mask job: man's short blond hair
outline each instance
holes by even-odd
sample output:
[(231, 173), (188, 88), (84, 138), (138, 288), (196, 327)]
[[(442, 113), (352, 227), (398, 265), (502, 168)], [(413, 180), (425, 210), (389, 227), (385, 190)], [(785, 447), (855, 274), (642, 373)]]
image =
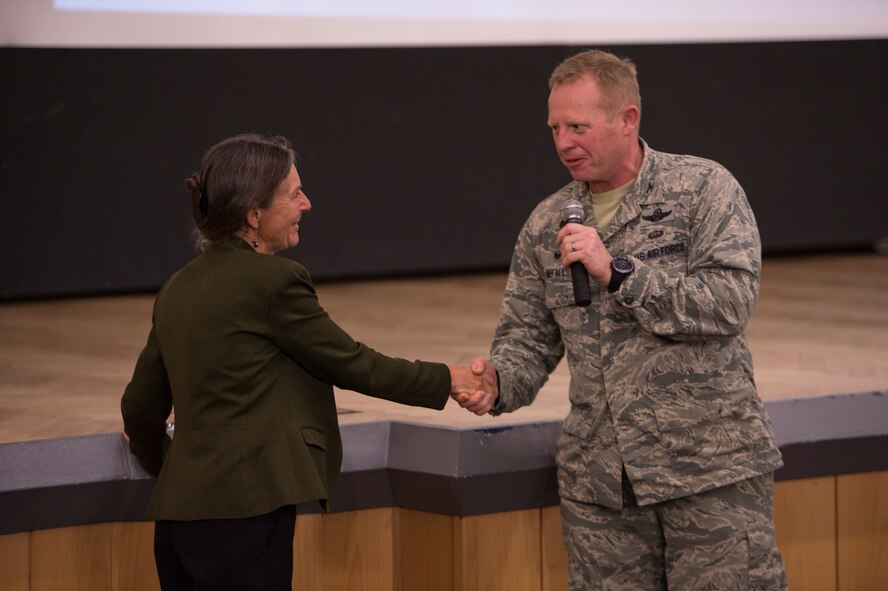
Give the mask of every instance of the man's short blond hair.
[(601, 93), (602, 108), (610, 114), (616, 113), (619, 109), (629, 104), (635, 104), (641, 111), (641, 100), (637, 77), (637, 71), (633, 62), (627, 58), (620, 58), (611, 53), (599, 50), (587, 50), (566, 59), (555, 68), (549, 79), (550, 90), (560, 85), (575, 82), (584, 77), (589, 76), (595, 80)]

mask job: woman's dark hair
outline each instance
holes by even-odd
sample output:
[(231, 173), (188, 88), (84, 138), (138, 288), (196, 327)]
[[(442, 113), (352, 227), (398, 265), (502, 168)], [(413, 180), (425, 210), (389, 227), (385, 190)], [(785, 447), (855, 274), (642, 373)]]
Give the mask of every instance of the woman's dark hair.
[(195, 221), (195, 237), (199, 247), (204, 248), (208, 244), (237, 234), (245, 225), (247, 212), (254, 205), (263, 208), (269, 206), (279, 184), (287, 177), (297, 158), (287, 139), (280, 136), (266, 136), (255, 134), (242, 134), (224, 140), (211, 147), (203, 156), (200, 172), (193, 175), (184, 182), (191, 195), (193, 216)]

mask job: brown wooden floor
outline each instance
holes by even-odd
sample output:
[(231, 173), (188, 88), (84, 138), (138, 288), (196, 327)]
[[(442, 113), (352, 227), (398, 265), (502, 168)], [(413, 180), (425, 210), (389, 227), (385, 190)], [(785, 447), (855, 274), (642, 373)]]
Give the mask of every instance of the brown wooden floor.
[[(0, 304), (0, 443), (120, 431), (119, 400), (148, 331), (153, 296), (140, 295)], [(853, 393), (888, 389), (888, 258), (872, 254), (776, 257), (765, 261), (760, 301), (747, 333), (754, 356), (759, 390), (765, 400)], [(505, 273), (450, 277), (333, 283), (317, 285), (321, 301), (333, 318), (356, 338), (389, 355), (467, 364), (474, 356), (486, 356), (497, 318)], [(474, 417), (451, 402), (443, 412), (409, 408), (338, 390), (336, 394), (339, 408), (357, 412), (341, 415), (341, 423), (387, 420), (398, 420), (464, 427), (558, 419), (567, 414), (567, 370), (562, 363), (534, 405), (505, 417)]]

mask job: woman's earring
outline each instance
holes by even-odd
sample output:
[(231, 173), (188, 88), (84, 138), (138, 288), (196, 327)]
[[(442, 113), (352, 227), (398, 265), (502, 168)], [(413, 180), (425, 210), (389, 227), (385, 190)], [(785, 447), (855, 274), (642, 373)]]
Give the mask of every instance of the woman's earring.
[(255, 237), (252, 241), (254, 248), (258, 248), (259, 244), (258, 240)]

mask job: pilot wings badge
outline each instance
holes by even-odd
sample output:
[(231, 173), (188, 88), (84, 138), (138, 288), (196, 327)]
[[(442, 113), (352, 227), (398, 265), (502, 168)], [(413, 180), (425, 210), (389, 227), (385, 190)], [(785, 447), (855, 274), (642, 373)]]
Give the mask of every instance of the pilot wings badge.
[(664, 211), (660, 208), (656, 208), (651, 215), (642, 215), (642, 218), (647, 221), (658, 222), (672, 214), (672, 210)]

